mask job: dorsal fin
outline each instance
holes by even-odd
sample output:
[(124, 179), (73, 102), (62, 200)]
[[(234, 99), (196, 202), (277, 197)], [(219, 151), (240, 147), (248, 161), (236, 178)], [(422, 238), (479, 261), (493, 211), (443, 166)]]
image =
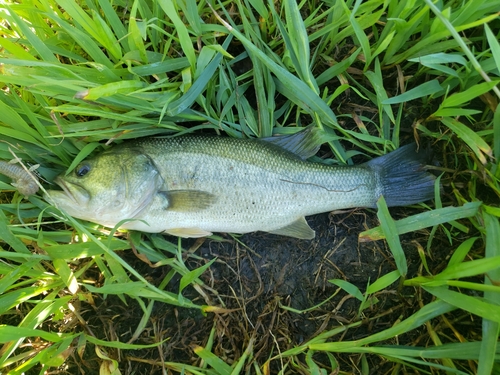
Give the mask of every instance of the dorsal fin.
[(323, 142), (321, 140), (321, 131), (313, 125), (310, 125), (303, 130), (293, 134), (271, 137), (261, 138), (259, 139), (273, 144), (283, 148), (293, 153), (302, 159), (307, 159), (316, 154)]

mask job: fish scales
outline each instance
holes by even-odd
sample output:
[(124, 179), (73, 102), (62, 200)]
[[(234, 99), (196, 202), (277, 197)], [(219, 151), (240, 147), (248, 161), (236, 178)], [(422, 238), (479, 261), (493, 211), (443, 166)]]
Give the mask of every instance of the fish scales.
[(375, 173), (366, 167), (341, 167), (303, 161), (291, 153), (263, 141), (257, 142), (221, 137), (198, 137), (151, 139), (132, 143), (131, 147), (137, 147), (147, 155), (159, 154), (153, 159), (164, 180), (163, 190), (197, 190), (209, 192), (217, 197), (214, 203), (208, 208), (195, 212), (180, 212), (170, 211), (157, 202), (156, 207), (162, 208), (152, 210), (145, 219), (149, 224), (170, 222), (182, 228), (201, 227), (211, 232), (244, 232), (262, 230), (273, 231), (283, 227), (305, 216), (320, 212), (349, 207), (364, 206), (372, 207), (376, 201)]

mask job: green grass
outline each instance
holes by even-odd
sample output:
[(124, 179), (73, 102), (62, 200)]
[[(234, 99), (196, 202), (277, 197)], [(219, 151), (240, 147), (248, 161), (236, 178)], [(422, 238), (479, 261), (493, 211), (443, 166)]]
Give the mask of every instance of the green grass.
[[(12, 160), (12, 153), (30, 165), (37, 165), (43, 186), (93, 152), (126, 139), (163, 134), (213, 131), (235, 137), (262, 137), (290, 132), (290, 127), (313, 125), (323, 129), (334, 163), (353, 163), (352, 158), (362, 153), (373, 157), (397, 148), (402, 140), (413, 138), (423, 145), (432, 144), (441, 162), (443, 192), (432, 207), (423, 206), (417, 214), (394, 221), (382, 199), (377, 207), (381, 226), (361, 233), (361, 241), (386, 239), (398, 268), (370, 283), (364, 292), (346, 280), (332, 280), (333, 284), (359, 300), (359, 320), (324, 331), (287, 351), (269, 351), (266, 363), (254, 359), (253, 338), (248, 340), (239, 357), (229, 362), (217, 350), (215, 326), (204, 347), (194, 347), (193, 356), (202, 360), (190, 363), (164, 362), (162, 366), (172, 372), (202, 374), (268, 373), (275, 365), (283, 373), (351, 373), (338, 365), (341, 353), (358, 356), (361, 374), (372, 373), (367, 358), (374, 355), (393, 365), (392, 373), (500, 374), (498, 339), (500, 323), (500, 167), (500, 89), (500, 6), (497, 0), (393, 1), (312, 0), (276, 2), (259, 0), (213, 1), (118, 1), (28, 0), (26, 2), (0, 1), (0, 160)], [(127, 373), (116, 352), (159, 346), (168, 336), (148, 345), (100, 339), (83, 323), (78, 308), (80, 301), (92, 305), (94, 297), (115, 295), (125, 304), (132, 300), (140, 305), (144, 314), (133, 330), (135, 339), (146, 331), (153, 307), (162, 303), (203, 312), (224, 311), (223, 302), (210, 306), (200, 277), (212, 264), (191, 270), (186, 264), (186, 250), (155, 235), (104, 233), (97, 225), (68, 218), (37, 195), (24, 199), (2, 175), (0, 179), (0, 332), (0, 373), (63, 373), (65, 363), (89, 350), (88, 343), (95, 346), (101, 373)], [(395, 281), (405, 294), (414, 294), (417, 307), (399, 321), (388, 322), (388, 328), (356, 340), (343, 339), (343, 332), (366, 323), (362, 314), (380, 291), (388, 290)], [(441, 322), (447, 322), (452, 311), (458, 311), (472, 322), (481, 322), (482, 329), (467, 337), (446, 337), (435, 330)], [(408, 264), (398, 235), (429, 228), (423, 245), (419, 244), (420, 261), (418, 275), (408, 275)], [(133, 248), (145, 262), (170, 270), (153, 284), (115, 252)], [(443, 268), (429, 269), (428, 262), (438, 250), (437, 236), (446, 238), (450, 249)], [(399, 335), (424, 329), (430, 339), (415, 345), (397, 344)], [(184, 296), (187, 287), (199, 293), (195, 301)], [(174, 279), (180, 280), (176, 293), (165, 289)], [(349, 103), (361, 104), (368, 112), (354, 111)], [(328, 360), (316, 360), (318, 353)]]

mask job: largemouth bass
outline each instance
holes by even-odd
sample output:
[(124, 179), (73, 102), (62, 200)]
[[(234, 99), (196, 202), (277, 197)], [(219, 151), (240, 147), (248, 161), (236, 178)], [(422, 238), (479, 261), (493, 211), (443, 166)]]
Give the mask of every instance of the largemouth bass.
[(156, 233), (162, 232), (183, 237), (203, 237), (215, 232), (244, 233), (262, 231), (304, 239), (313, 239), (316, 233), (306, 223), (305, 216), (340, 209), (356, 207), (376, 207), (377, 200), (383, 195), (389, 206), (409, 205), (434, 198), (434, 176), (425, 171), (423, 153), (416, 153), (414, 144), (407, 146), (358, 166), (334, 166), (306, 161), (318, 148), (313, 141), (313, 132), (309, 128), (294, 135), (252, 140), (213, 136), (191, 135), (168, 138), (147, 138), (125, 142), (81, 163), (70, 174), (57, 177), (55, 181), (64, 190), (48, 192), (48, 200), (71, 216), (114, 228), (119, 222), (121, 228)]

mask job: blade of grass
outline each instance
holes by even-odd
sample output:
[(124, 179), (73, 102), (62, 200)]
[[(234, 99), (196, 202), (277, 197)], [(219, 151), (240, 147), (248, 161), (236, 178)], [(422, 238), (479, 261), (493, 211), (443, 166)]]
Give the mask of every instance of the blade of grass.
[[(491, 374), (496, 356), (498, 344), (498, 339), (500, 331), (500, 322), (494, 320), (489, 317), (484, 317), (482, 327), (482, 336), (481, 349), (478, 367), (478, 374), (483, 375)], [(500, 242), (500, 225), (497, 218), (487, 214), (483, 214), (485, 225), (485, 235), (486, 239), (485, 254), (485, 259), (497, 258), (500, 257), (500, 250), (498, 246)], [(489, 271), (485, 276), (485, 285), (491, 285), (500, 279), (500, 267)], [(500, 305), (500, 293), (496, 292), (484, 291), (484, 297), (487, 302), (496, 306)]]
[[(138, 279), (142, 287), (141, 292), (137, 295), (138, 297), (148, 295), (150, 294), (163, 301), (169, 303), (176, 305), (180, 303), (182, 306), (196, 308), (200, 308), (188, 300), (180, 297), (176, 298), (171, 294), (161, 290), (151, 284), (141, 275), (127, 263), (116, 253), (104, 245), (102, 241), (100, 241), (84, 227), (74, 219), (68, 215), (69, 222), (81, 233), (86, 235), (89, 239), (103, 250), (110, 258), (115, 260), (125, 269)], [(126, 292), (128, 289), (127, 285), (120, 288), (121, 292)], [(112, 288), (112, 286), (108, 286), (106, 287)], [(130, 284), (129, 282), (124, 285)], [(86, 287), (90, 289), (90, 286)]]
[[(291, 60), (295, 62), (295, 68), (298, 73), (300, 78), (317, 94), (319, 94), (319, 89), (313, 76), (310, 68), (311, 64), (310, 59), (310, 44), (306, 29), (297, 2), (293, 1), (284, 2), (286, 22), (288, 29), (288, 35), (283, 28), (281, 32), (288, 47), (293, 53), (294, 58)], [(281, 25), (279, 18), (276, 18), (279, 27)], [(275, 9), (271, 6), (271, 10)]]
[[(460, 207), (446, 207), (410, 216), (395, 222), (397, 234), (402, 234), (420, 230), (429, 227), (461, 219), (475, 216), (478, 212), (482, 202), (468, 202)], [(376, 227), (360, 233), (359, 238), (360, 241), (370, 241), (384, 239), (386, 235), (380, 225)]]
[[(37, 329), (47, 318), (51, 316), (55, 317), (64, 309), (67, 304), (73, 297), (69, 296), (58, 297), (59, 292), (61, 294), (62, 284), (61, 288), (55, 287), (53, 291), (49, 293), (31, 309), (27, 315), (23, 319), (18, 326), (30, 329)], [(22, 338), (13, 337), (11, 341), (4, 344), (2, 351), (2, 355), (0, 358), (0, 363), (4, 363), (6, 359), (10, 357), (17, 348), (23, 343), (24, 339)]]
[(389, 32), (394, 28), (397, 32), (385, 52), (383, 62), (384, 66), (391, 63), (398, 63), (399, 61), (393, 57), (400, 51), (404, 50), (404, 46), (415, 31), (417, 31), (423, 20), (428, 15), (429, 10), (426, 8), (413, 2), (400, 2), (389, 4), (388, 21), (385, 33)]
[(7, 218), (2, 210), (0, 210), (0, 237), (2, 241), (6, 243), (13, 248), (15, 252), (26, 254), (32, 254), (27, 248), (25, 244), (16, 236), (11, 232), (8, 226), (8, 222)]
[(456, 307), (498, 324), (500, 323), (500, 306), (492, 303), (486, 302), (474, 297), (450, 290), (445, 287), (429, 287), (423, 286), (424, 289), (436, 297)]
[(424, 97), (438, 93), (443, 91), (443, 89), (437, 80), (431, 80), (420, 85), (397, 96), (384, 100), (381, 104), (395, 104), (407, 102), (416, 99)]
[(146, 48), (144, 43), (146, 36), (141, 31), (139, 25), (144, 25), (144, 22), (138, 21), (136, 17), (137, 17), (137, 10), (139, 5), (139, 1), (135, 0), (132, 6), (131, 10), (131, 14), (129, 20), (129, 24), (128, 39), (129, 49), (132, 51), (136, 50), (139, 53), (141, 61), (148, 63), (148, 56), (146, 52)]
[(465, 278), (484, 274), (493, 271), (495, 268), (500, 267), (500, 256), (496, 257), (490, 258), (484, 258), (456, 264), (448, 265), (448, 267), (440, 273), (431, 277), (420, 276), (408, 281), (408, 284), (417, 285), (417, 282), (422, 282), (443, 281), (453, 279)]
[(401, 275), (398, 270), (394, 270), (378, 278), (376, 281), (369, 285), (366, 291), (367, 294), (372, 294), (382, 290), (386, 288), (398, 280), (401, 276)]
[(452, 266), (457, 265), (464, 261), (464, 260), (474, 244), (478, 238), (479, 237), (471, 237), (459, 245), (459, 246), (453, 253), (453, 254), (448, 263), (448, 266)]
[(52, 342), (59, 342), (67, 338), (74, 338), (78, 336), (78, 334), (66, 334), (52, 333), (41, 330), (28, 328), (24, 327), (20, 327), (5, 325), (0, 325), (0, 343), (6, 343), (13, 340), (21, 339), (27, 337), (39, 337)]
[(495, 62), (496, 67), (499, 72), (500, 70), (500, 44), (497, 37), (495, 36), (488, 25), (489, 24), (484, 24), (485, 32), (491, 51), (491, 54)]
[(453, 107), (459, 107), (465, 103), (470, 101), (489, 91), (498, 84), (500, 80), (496, 80), (489, 82), (484, 82), (473, 86), (462, 92), (456, 93), (446, 98), (441, 104), (440, 108)]
[(497, 160), (500, 160), (500, 103), (496, 108), (493, 121), (493, 126), (494, 130), (493, 137), (494, 137), (493, 144), (494, 155)]
[(316, 77), (317, 85), (319, 86), (323, 85), (328, 81), (338, 76), (346, 71), (354, 62), (358, 56), (361, 51), (362, 50), (358, 49), (353, 53), (347, 58), (346, 58), (340, 62), (333, 65), (324, 71), (318, 76)]
[(117, 40), (120, 41), (124, 53), (129, 52), (125, 38), (127, 34), (127, 30), (117, 14), (108, 0), (98, 0), (99, 6), (102, 10), (104, 16), (107, 20), (115, 35)]
[(349, 22), (353, 29), (355, 35), (362, 49), (366, 63), (365, 64), (365, 72), (370, 65), (372, 61), (372, 56), (370, 44), (368, 38), (364, 32), (363, 29), (356, 19), (355, 16), (362, 2), (361, 0), (356, 0), (356, 1), (351, 12), (348, 7), (344, 0), (341, 0), (341, 4), (343, 5), (345, 13), (349, 18)]
[(53, 263), (55, 270), (65, 284), (68, 289), (73, 295), (77, 293), (79, 288), (77, 280), (71, 269), (65, 261), (61, 259), (54, 259)]
[(349, 294), (356, 298), (360, 301), (364, 301), (366, 299), (365, 298), (361, 292), (358, 287), (357, 287), (353, 284), (341, 279), (337, 279), (333, 280), (329, 280), (329, 282), (340, 287), (341, 288)]
[(473, 130), (461, 122), (453, 118), (447, 117), (441, 118), (441, 122), (449, 128), (460, 138), (464, 141), (467, 145), (476, 155), (479, 160), (482, 164), (486, 164), (487, 162), (486, 156), (492, 156), (493, 152), (490, 146)]
[(187, 28), (180, 18), (172, 0), (159, 0), (158, 2), (165, 13), (171, 20), (179, 37), (179, 42), (185, 55), (190, 63), (191, 70), (194, 73), (196, 69), (196, 57), (194, 48)]
[[(203, 72), (196, 80), (188, 91), (180, 98), (174, 101), (168, 105), (167, 114), (169, 116), (174, 116), (181, 113), (192, 105), (197, 98), (203, 91), (216, 72), (223, 57), (221, 53), (217, 53), (216, 55)], [(232, 38), (232, 37), (228, 35), (222, 46), (226, 51)]]
[(8, 14), (3, 13), (8, 21), (12, 24), (13, 22), (21, 30), (21, 34), (25, 36), (27, 40), (31, 45), (37, 52), (42, 60), (47, 62), (54, 63), (59, 63), (58, 59), (54, 55), (47, 46), (45, 42), (37, 36), (27, 24), (17, 14), (10, 6)]
[(401, 246), (396, 225), (389, 212), (383, 195), (377, 202), (377, 206), (378, 210), (377, 215), (381, 224), (381, 228), (386, 238), (390, 250), (394, 257), (398, 271), (403, 278), (407, 275), (408, 268), (405, 254)]
[(133, 93), (133, 90), (140, 89), (146, 87), (146, 84), (142, 82), (134, 80), (124, 81), (110, 83), (96, 87), (91, 88), (82, 92), (77, 93), (75, 97), (90, 101), (94, 101), (100, 98), (114, 95), (119, 93), (128, 94)]
[(388, 127), (383, 125), (384, 124), (383, 115), (387, 115), (391, 122), (391, 123), (395, 123), (395, 119), (394, 114), (392, 108), (389, 104), (384, 104), (388, 99), (387, 92), (384, 87), (380, 63), (378, 59), (379, 58), (375, 58), (375, 71), (367, 71), (364, 73), (372, 85), (375, 91), (376, 95), (376, 100), (373, 102), (378, 105), (379, 109), (379, 122), (381, 126), (382, 138), (387, 140), (391, 139), (390, 131), (389, 131)]
[(179, 294), (188, 286), (197, 283), (199, 284), (201, 281), (197, 279), (216, 261), (216, 257), (210, 261), (206, 263), (206, 264), (187, 273), (183, 275), (180, 281), (179, 288)]
[(49, 13), (47, 17), (51, 18), (59, 27), (63, 29), (66, 34), (68, 35), (90, 56), (94, 63), (101, 64), (109, 69), (113, 69), (113, 64), (109, 59), (104, 53), (99, 46), (90, 36), (83, 31), (75, 27), (70, 23), (63, 20), (54, 15)]
[[(276, 102), (275, 104), (276, 87), (269, 69), (257, 58), (249, 51), (250, 60), (252, 60), (253, 70), (254, 89), (257, 102), (257, 107), (258, 125), (254, 134), (260, 137), (268, 137), (272, 135), (272, 130), (274, 126), (274, 121)], [(249, 12), (250, 21), (248, 21), (244, 11), (243, 3), (238, 2), (243, 24), (245, 30), (250, 28), (256, 32), (247, 31), (246, 34), (259, 49), (263, 49), (261, 36), (257, 34), (258, 31), (252, 26), (258, 23), (252, 12)]]
[(400, 322), (396, 325), (388, 329), (355, 341), (331, 342), (310, 344), (306, 346), (312, 350), (336, 352), (347, 351), (356, 351), (363, 350), (365, 345), (391, 338), (414, 329), (416, 329), (429, 320), (455, 309), (455, 307), (441, 300), (437, 300), (426, 305), (418, 311), (406, 319)]
[(199, 357), (217, 371), (218, 374), (225, 375), (231, 375), (232, 371), (231, 367), (224, 362), (218, 357), (214, 354), (204, 348), (200, 346), (195, 346), (193, 350)]

